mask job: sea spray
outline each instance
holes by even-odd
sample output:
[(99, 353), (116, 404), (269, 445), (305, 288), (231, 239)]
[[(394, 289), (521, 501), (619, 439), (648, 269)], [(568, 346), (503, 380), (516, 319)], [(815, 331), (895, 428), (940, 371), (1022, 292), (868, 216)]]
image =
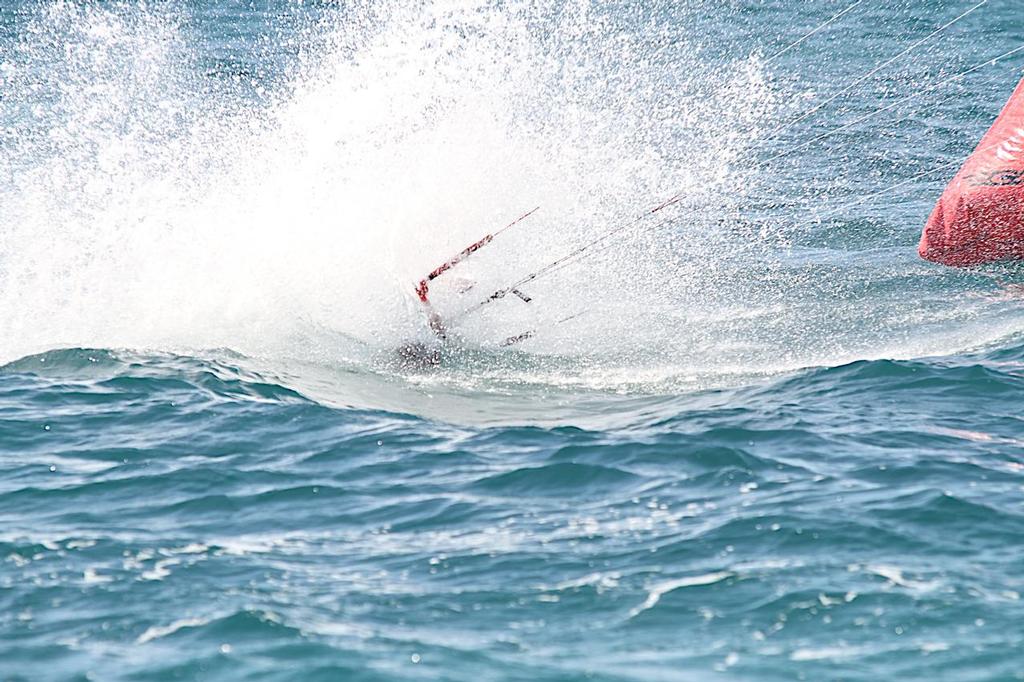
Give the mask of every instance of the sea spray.
[[(467, 341), (482, 344), (585, 308), (597, 308), (570, 334), (537, 337), (531, 352), (602, 352), (642, 364), (652, 345), (640, 330), (664, 319), (656, 303), (699, 309), (717, 269), (693, 267), (727, 249), (730, 230), (709, 234), (730, 221), (746, 183), (744, 154), (773, 100), (756, 59), (712, 67), (665, 32), (638, 33), (631, 20), (590, 5), (397, 5), (340, 7), (301, 25), (292, 40), (312, 46), (299, 51), (276, 87), (238, 88), (239, 77), (205, 69), (186, 7), (62, 2), (41, 6), (4, 68), (13, 107), (5, 123), (19, 141), (2, 152), (12, 182), (3, 187), (2, 311), (11, 341), (3, 349), (10, 357), (55, 345), (182, 348), (230, 347), (254, 355), (331, 355), (339, 333), (358, 347), (389, 347), (423, 328), (411, 285), (446, 254), (534, 204), (543, 206), (533, 224), (482, 254), (470, 272), (483, 291), (684, 189), (694, 208), (656, 231), (638, 229), (637, 237), (544, 283), (531, 310), (509, 306), (465, 325)], [(445, 311), (456, 313), (463, 301), (449, 297)], [(300, 335), (311, 347), (294, 348)], [(596, 328), (605, 338), (594, 347)]]

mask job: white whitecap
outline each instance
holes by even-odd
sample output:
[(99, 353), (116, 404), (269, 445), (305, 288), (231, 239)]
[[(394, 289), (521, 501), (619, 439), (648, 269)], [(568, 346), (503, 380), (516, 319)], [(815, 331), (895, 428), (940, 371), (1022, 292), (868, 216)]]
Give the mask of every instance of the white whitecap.
[(688, 587), (710, 585), (734, 576), (734, 572), (722, 571), (706, 574), (686, 577), (656, 584), (650, 588), (647, 599), (640, 605), (632, 610), (628, 617), (632, 618), (640, 613), (654, 607), (660, 600), (662, 596), (675, 590)]
[(143, 644), (148, 642), (171, 634), (185, 628), (198, 627), (208, 623), (210, 619), (196, 618), (187, 618), (176, 621), (164, 626), (153, 626), (149, 628), (136, 639), (136, 644)]

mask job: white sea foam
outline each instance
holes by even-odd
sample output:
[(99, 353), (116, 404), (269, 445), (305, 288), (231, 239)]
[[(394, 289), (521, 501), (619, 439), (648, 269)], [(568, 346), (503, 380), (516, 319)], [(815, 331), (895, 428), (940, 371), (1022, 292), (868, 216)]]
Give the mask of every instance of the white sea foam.
[(834, 646), (810, 648), (812, 647), (799, 648), (791, 653), (790, 660), (799, 662), (816, 661), (847, 661), (871, 653), (870, 648), (841, 644)]
[(630, 618), (634, 617), (645, 611), (654, 607), (664, 595), (676, 590), (689, 587), (711, 585), (722, 581), (734, 576), (733, 572), (721, 571), (694, 576), (689, 576), (656, 584), (650, 587), (646, 600), (641, 604), (630, 611)]
[(212, 620), (208, 618), (184, 618), (162, 626), (153, 626), (148, 628), (140, 635), (136, 639), (136, 644), (144, 644), (153, 640), (167, 636), (185, 628), (191, 628), (203, 626)]

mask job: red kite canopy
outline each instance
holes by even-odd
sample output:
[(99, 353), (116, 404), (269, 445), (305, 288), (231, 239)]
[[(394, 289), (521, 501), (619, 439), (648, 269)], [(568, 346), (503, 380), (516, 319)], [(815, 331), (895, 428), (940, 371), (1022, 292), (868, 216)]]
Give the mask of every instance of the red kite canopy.
[(919, 247), (921, 258), (951, 266), (966, 266), (1011, 259), (1024, 259), (1024, 80), (1017, 88), (995, 122), (941, 196), (925, 227)]

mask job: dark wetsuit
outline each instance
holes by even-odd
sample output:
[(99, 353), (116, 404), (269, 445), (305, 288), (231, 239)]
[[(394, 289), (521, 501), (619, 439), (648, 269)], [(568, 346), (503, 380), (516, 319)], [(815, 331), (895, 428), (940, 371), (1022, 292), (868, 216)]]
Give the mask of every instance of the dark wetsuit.
[[(399, 348), (397, 353), (400, 365), (405, 369), (423, 369), (440, 366), (441, 362), (441, 347), (437, 345), (432, 345), (416, 341), (410, 341)], [(428, 326), (443, 344), (448, 340), (447, 329), (442, 319), (428, 304)]]

